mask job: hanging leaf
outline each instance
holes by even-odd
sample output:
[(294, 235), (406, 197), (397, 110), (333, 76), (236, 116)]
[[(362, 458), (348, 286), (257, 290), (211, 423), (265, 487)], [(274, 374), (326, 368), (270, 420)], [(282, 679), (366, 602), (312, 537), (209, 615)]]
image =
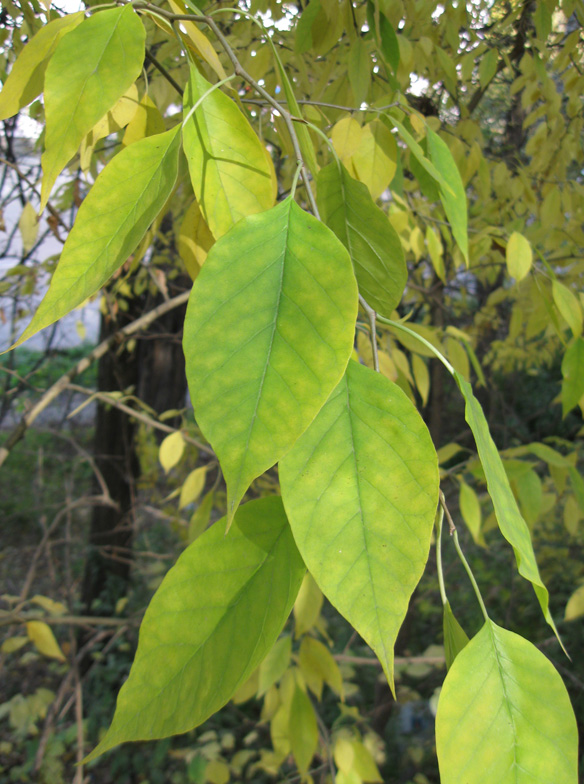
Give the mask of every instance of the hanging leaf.
[(207, 466), (201, 466), (189, 473), (181, 488), (179, 503), (179, 509), (181, 509), (197, 500), (201, 494), (204, 488), (206, 480)]
[(22, 249), (26, 255), (35, 245), (38, 234), (38, 216), (33, 206), (28, 201), (24, 206), (18, 224), (22, 240)]
[(443, 207), (451, 227), (452, 233), (465, 259), (467, 266), (469, 262), (468, 252), (467, 209), (466, 196), (463, 183), (456, 163), (446, 143), (428, 127), (427, 132), (427, 140), (429, 157), (435, 167), (440, 173), (443, 182), (440, 182), (440, 195)]
[(130, 674), (119, 694), (112, 724), (96, 749), (87, 757), (87, 762), (122, 742), (166, 737), (193, 729), (224, 705), (258, 665), (275, 643), (289, 614), (305, 571), (302, 561), (297, 551), (279, 497), (266, 497), (249, 503), (239, 509), (228, 537), (225, 517), (208, 530), (186, 549), (164, 579), (151, 602), (142, 621), (137, 652)]
[(366, 99), (371, 85), (371, 62), (367, 45), (363, 39), (359, 37), (352, 43), (349, 54), (348, 67), (349, 80), (354, 97), (356, 106), (360, 106)]
[(0, 121), (13, 116), (30, 103), (42, 92), (46, 68), (60, 39), (83, 21), (84, 12), (78, 12), (52, 20), (35, 34), (23, 49), (13, 66), (0, 93)]
[(337, 154), (345, 166), (348, 166), (351, 158), (358, 148), (361, 140), (361, 126), (352, 116), (348, 116), (341, 119), (331, 130), (331, 140)]
[[(313, 143), (309, 133), (307, 127), (301, 123), (295, 123), (295, 129), (304, 162), (314, 178), (319, 168), (316, 160), (316, 156)], [(282, 83), (288, 111), (295, 117), (303, 117), (294, 93), (294, 90), (281, 60), (275, 47), (271, 37), (268, 40), (275, 58)]]
[(552, 784), (577, 784), (577, 753), (578, 743), (576, 722), (567, 692), (559, 675), (547, 658), (534, 646), (522, 637), (487, 621), (481, 630), (458, 655), (447, 675), (440, 696), (436, 721), (436, 744), (442, 784), (478, 784), (486, 781), (501, 784), (532, 784), (536, 781)]
[(185, 213), (183, 220), (180, 226), (177, 243), (179, 253), (192, 280), (195, 280), (215, 240), (204, 219), (196, 200), (190, 206)]
[(407, 269), (400, 239), (383, 212), (376, 206), (365, 185), (352, 178), (343, 165), (334, 162), (321, 169), (317, 177), (317, 198), (322, 220), (331, 228), (349, 252), (361, 294), (374, 310), (389, 318), (401, 300), (407, 279)]
[(471, 429), (477, 446), (479, 456), (485, 475), (489, 494), (493, 503), (498, 524), (502, 534), (512, 546), (515, 553), (519, 573), (532, 583), (546, 620), (559, 638), (549, 607), (549, 594), (540, 576), (528, 527), (519, 510), (500, 456), (489, 430), (481, 405), (475, 397), (470, 384), (455, 371), (454, 377), (465, 399), (465, 418)]
[(561, 396), (563, 412), (564, 417), (575, 407), (584, 396), (584, 339), (581, 337), (576, 337), (570, 342), (563, 358), (561, 368), (563, 377), (561, 391)]
[(518, 232), (513, 232), (510, 237), (506, 249), (506, 262), (509, 273), (511, 277), (515, 278), (519, 282), (528, 275), (533, 263), (533, 255), (530, 243), (523, 235)]
[(315, 625), (319, 618), (323, 603), (323, 595), (311, 574), (307, 572), (301, 586), (294, 606), (295, 636), (297, 638), (301, 636), (311, 629)]
[(26, 626), (28, 637), (33, 643), (41, 654), (47, 657), (56, 659), (62, 662), (66, 661), (65, 657), (49, 625), (40, 621), (28, 621)]
[(229, 521), (252, 480), (269, 468), (285, 454), (314, 417), (342, 376), (352, 350), (357, 304), (357, 290), (349, 256), (332, 232), (289, 198), (269, 211), (246, 219), (214, 245), (194, 285), (185, 321), (184, 346), (190, 391), (198, 424), (218, 455), (227, 483)]
[(469, 530), (476, 544), (485, 546), (484, 538), (481, 530), (482, 516), (480, 503), (478, 498), (474, 489), (463, 481), (460, 481), (459, 504), (461, 515)]
[[(326, 682), (336, 694), (342, 697), (343, 693), (343, 684), (340, 670), (331, 652), (324, 644), (312, 637), (306, 636), (302, 640), (299, 652), (298, 660), (302, 673), (319, 701), (322, 695), (322, 684)], [(316, 688), (312, 688), (311, 680), (316, 677)]]
[(296, 27), (295, 42), (294, 48), (296, 53), (302, 54), (310, 50), (313, 46), (312, 27), (321, 9), (321, 4), (320, 0), (311, 0), (302, 12)]
[(447, 601), (444, 606), (443, 613), (444, 650), (447, 669), (449, 670), (457, 656), (469, 642), (468, 637), (458, 622), (453, 613), (449, 602)]
[(145, 139), (121, 151), (102, 171), (80, 208), (74, 225), (68, 236), (48, 291), (34, 315), (33, 319), (15, 345), (19, 345), (40, 330), (61, 318), (98, 291), (131, 255), (166, 202), (174, 187), (177, 175), (180, 139), (179, 126), (167, 133)]
[(427, 365), (421, 357), (416, 354), (412, 355), (412, 368), (415, 381), (416, 387), (422, 399), (422, 405), (426, 406), (429, 398), (430, 384), (430, 377)]
[(391, 68), (394, 74), (396, 74), (400, 63), (400, 55), (399, 42), (393, 26), (381, 11), (376, 12), (376, 5), (370, 0), (367, 1), (367, 17), (370, 30), (375, 31), (376, 38), (379, 42), (382, 55), (384, 59)]
[(132, 118), (126, 128), (122, 141), (122, 146), (126, 147), (146, 137), (163, 133), (166, 129), (164, 119), (160, 111), (149, 96), (145, 94), (140, 101)]
[[(247, 120), (233, 101), (217, 88), (205, 97), (183, 130), (184, 147), (194, 191), (203, 216), (215, 238), (219, 238), (243, 217), (267, 210), (274, 205), (271, 173), (262, 144)], [(190, 78), (184, 97), (184, 116), (211, 87), (195, 67), (191, 65)]]
[(358, 148), (352, 156), (352, 160), (358, 179), (368, 187), (372, 198), (376, 199), (388, 188), (397, 168), (397, 145), (393, 134), (377, 119), (361, 128), (361, 140)]
[(298, 769), (303, 775), (307, 772), (318, 745), (318, 728), (313, 706), (308, 695), (297, 685), (296, 687), (290, 708), (289, 722), (288, 726), (291, 748)]
[[(208, 38), (204, 35), (194, 23), (186, 20), (181, 20), (179, 30), (182, 39), (186, 42), (190, 49), (202, 58), (213, 70), (220, 80), (226, 78), (226, 74), (216, 52)], [(170, 6), (174, 13), (183, 15), (189, 13), (188, 7), (179, 0), (168, 0)], [(183, 28), (186, 34), (182, 33)]]
[(276, 642), (259, 667), (259, 677), (257, 695), (258, 698), (264, 695), (274, 684), (278, 682), (289, 666), (291, 655), (291, 637), (285, 635)]
[(144, 27), (130, 4), (122, 7), (95, 13), (60, 40), (47, 68), (44, 88), (46, 124), (45, 149), (41, 159), (43, 172), (41, 195), (41, 212), (45, 207), (55, 181), (65, 166), (77, 151), (84, 137), (126, 91), (139, 75), (143, 67), (145, 34)]
[(210, 490), (203, 498), (199, 506), (190, 519), (187, 538), (189, 544), (195, 541), (207, 528), (209, 524), (214, 501), (214, 490)]
[(383, 376), (351, 360), (344, 377), (307, 431), (280, 462), (280, 478), (282, 495), (296, 542), (309, 570), (328, 599), (353, 626), (378, 655), (393, 690), (393, 647), (411, 596), (426, 564), (438, 498), (438, 468), (436, 454), (426, 427), (417, 411), (402, 391)]
[(578, 299), (572, 291), (555, 278), (552, 283), (552, 290), (554, 301), (560, 313), (569, 326), (573, 333), (574, 337), (578, 338), (582, 334), (583, 322), (582, 308)]

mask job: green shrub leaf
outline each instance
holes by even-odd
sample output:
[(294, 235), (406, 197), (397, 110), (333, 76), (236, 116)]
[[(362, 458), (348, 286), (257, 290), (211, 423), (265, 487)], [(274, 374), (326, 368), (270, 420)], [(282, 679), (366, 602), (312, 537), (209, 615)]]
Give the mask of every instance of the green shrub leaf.
[(104, 738), (87, 759), (93, 759), (121, 742), (159, 738), (188, 731), (200, 724), (225, 704), (258, 665), (275, 643), (290, 612), (306, 570), (294, 544), (280, 498), (266, 497), (249, 503), (239, 509), (228, 537), (224, 517), (186, 549), (164, 579), (148, 607), (142, 623), (136, 656), (128, 679), (120, 691), (113, 721)]
[(438, 471), (437, 458), (427, 428), (417, 411), (401, 389), (380, 374), (351, 361), (343, 378), (310, 427), (280, 463), (280, 478), (284, 502), (297, 545), (308, 568), (327, 597), (375, 651), (393, 688), (393, 647), (412, 593), (420, 578), (427, 560), (438, 497)]

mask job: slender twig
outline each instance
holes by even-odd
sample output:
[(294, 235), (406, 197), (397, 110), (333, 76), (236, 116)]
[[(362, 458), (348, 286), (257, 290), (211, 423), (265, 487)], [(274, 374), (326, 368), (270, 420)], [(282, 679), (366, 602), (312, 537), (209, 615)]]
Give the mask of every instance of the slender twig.
[(145, 59), (155, 66), (156, 68), (174, 88), (178, 92), (181, 97), (183, 96), (183, 90), (168, 71), (156, 58), (147, 48), (145, 51)]
[(454, 522), (447, 506), (444, 494), (441, 489), (439, 491), (439, 498), (440, 504), (446, 517), (447, 521), (449, 525), (449, 532), (452, 537), (456, 529)]
[[(0, 156), (0, 162), (6, 166), (11, 168), (15, 171), (19, 178), (27, 184), (40, 199), (40, 193), (32, 182), (22, 173), (17, 164), (11, 162)], [(70, 230), (66, 223), (65, 223), (56, 209), (49, 203), (47, 203), (47, 209), (56, 222), (65, 230), (69, 232)]]
[(442, 532), (444, 512), (444, 507), (440, 504), (437, 512), (436, 521), (436, 549), (437, 571), (440, 594), (443, 605), (446, 605), (448, 600), (445, 588), (442, 559)]
[(41, 613), (28, 614), (3, 612), (0, 613), (0, 627), (27, 623), (33, 621), (40, 621), (52, 626), (114, 626), (116, 627), (132, 625), (139, 625), (141, 618), (134, 619), (91, 616), (71, 616), (45, 615)]

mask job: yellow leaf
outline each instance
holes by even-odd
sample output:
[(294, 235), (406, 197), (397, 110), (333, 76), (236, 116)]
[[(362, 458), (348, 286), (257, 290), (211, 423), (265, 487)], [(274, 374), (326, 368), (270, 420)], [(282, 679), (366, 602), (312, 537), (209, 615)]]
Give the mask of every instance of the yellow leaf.
[(373, 199), (377, 199), (389, 185), (397, 169), (397, 145), (394, 137), (387, 127), (377, 119), (362, 128), (359, 146), (351, 158), (359, 180), (368, 186)]
[(426, 230), (426, 243), (432, 264), (437, 276), (441, 281), (445, 282), (446, 276), (443, 255), (443, 248), (441, 240), (438, 234), (429, 225)]
[(183, 484), (180, 492), (179, 509), (182, 509), (189, 504), (194, 502), (200, 495), (203, 491), (206, 479), (207, 466), (202, 466), (192, 471), (187, 477)]
[(360, 779), (364, 782), (383, 782), (379, 771), (371, 753), (364, 744), (357, 740), (353, 740), (352, 745), (354, 752), (354, 768)]
[(567, 323), (576, 338), (582, 333), (583, 321), (582, 308), (578, 299), (572, 291), (557, 280), (552, 281), (552, 292), (554, 301), (561, 315)]
[(304, 578), (294, 605), (293, 611), (295, 623), (295, 637), (297, 638), (311, 629), (315, 624), (319, 617), (323, 602), (323, 595), (320, 589), (309, 572), (307, 572)]
[(63, 603), (55, 601), (48, 597), (40, 595), (36, 595), (29, 601), (43, 608), (47, 613), (57, 616), (66, 614), (67, 608)]
[(195, 280), (215, 240), (201, 213), (198, 203), (194, 201), (187, 210), (181, 223), (177, 242), (179, 254), (184, 263), (190, 277)]
[(20, 636), (15, 636), (7, 638), (3, 641), (0, 647), (0, 653), (5, 654), (10, 654), (15, 652), (27, 644), (29, 640), (28, 637)]
[(31, 621), (26, 624), (28, 637), (34, 644), (40, 653), (50, 658), (54, 658), (62, 662), (66, 660), (58, 644), (50, 627), (45, 623), (38, 621)]
[(35, 210), (28, 201), (24, 207), (20, 217), (18, 225), (21, 235), (24, 254), (27, 253), (33, 248), (37, 238), (38, 232), (38, 216)]
[(184, 452), (185, 444), (182, 434), (178, 431), (167, 436), (161, 443), (159, 451), (159, 460), (165, 472), (168, 473), (172, 468), (178, 464)]
[(336, 740), (333, 753), (335, 763), (340, 772), (349, 773), (353, 768), (355, 757), (355, 752), (352, 743), (346, 737), (342, 736)]
[(415, 384), (422, 399), (423, 407), (427, 404), (429, 395), (430, 385), (430, 378), (427, 366), (423, 359), (418, 355), (414, 354), (412, 357), (412, 367)]
[(166, 129), (164, 119), (158, 108), (148, 95), (144, 95), (138, 104), (133, 116), (128, 124), (122, 140), (122, 146), (126, 147), (143, 138), (163, 133)]
[(448, 358), (455, 369), (459, 373), (468, 381), (470, 377), (470, 365), (468, 355), (464, 347), (454, 338), (449, 336), (446, 338), (445, 345)]
[(506, 251), (506, 261), (509, 274), (519, 282), (529, 273), (533, 263), (533, 256), (531, 246), (529, 242), (523, 235), (518, 232), (513, 232), (508, 240)]
[[(184, 35), (181, 30), (181, 36), (187, 45), (196, 53), (213, 69), (220, 80), (225, 79), (227, 76), (216, 52), (211, 43), (195, 24), (186, 20), (182, 20), (179, 27), (186, 31)], [(170, 6), (175, 13), (180, 14), (185, 14), (190, 12), (180, 0), (168, 0)]]
[(565, 611), (565, 620), (569, 621), (574, 620), (584, 615), (584, 585), (582, 585), (571, 595), (567, 603)]
[(207, 765), (205, 771), (205, 780), (211, 784), (227, 784), (230, 779), (230, 771), (227, 764), (219, 760), (212, 760)]
[[(324, 644), (312, 637), (307, 636), (302, 639), (299, 654), (299, 662), (301, 670), (308, 684), (320, 701), (322, 682), (326, 683), (339, 695), (343, 698), (343, 688), (342, 677), (337, 663), (329, 650)], [(311, 687), (313, 682), (316, 688)]]

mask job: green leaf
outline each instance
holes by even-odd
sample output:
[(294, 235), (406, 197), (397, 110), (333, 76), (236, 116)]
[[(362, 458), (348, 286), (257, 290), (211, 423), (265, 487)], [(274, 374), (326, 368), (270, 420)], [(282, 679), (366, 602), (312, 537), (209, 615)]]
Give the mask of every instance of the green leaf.
[(285, 636), (278, 639), (259, 667), (259, 682), (257, 694), (258, 698), (264, 695), (269, 689), (273, 685), (279, 681), (290, 664), (291, 652), (291, 636)]
[(520, 281), (528, 275), (533, 263), (533, 255), (530, 243), (523, 235), (518, 232), (513, 232), (510, 237), (506, 249), (506, 263), (510, 275), (518, 281)]
[(45, 207), (55, 181), (65, 166), (75, 154), (84, 137), (128, 89), (140, 74), (144, 61), (145, 32), (142, 23), (130, 5), (94, 14), (60, 40), (47, 68), (45, 82), (45, 105), (46, 123), (45, 150), (42, 156), (43, 176), (41, 194), (41, 212)]
[(497, 73), (499, 57), (498, 49), (494, 48), (490, 48), (480, 59), (479, 66), (479, 81), (481, 88), (485, 89)]
[(200, 504), (192, 516), (189, 522), (188, 533), (187, 537), (189, 544), (195, 541), (205, 530), (208, 526), (214, 501), (214, 490), (212, 489), (204, 496)]
[(303, 774), (307, 772), (318, 745), (318, 730), (315, 712), (309, 697), (300, 687), (296, 686), (290, 707), (289, 726), (289, 734), (291, 747), (298, 770)]
[(252, 480), (279, 460), (305, 430), (341, 378), (352, 351), (357, 305), (357, 288), (349, 256), (332, 232), (289, 198), (267, 212), (244, 219), (212, 247), (192, 291), (185, 321), (184, 344), (188, 379), (197, 422), (219, 457), (228, 488), (228, 516), (229, 520)]
[(582, 585), (574, 591), (569, 598), (566, 606), (564, 619), (567, 621), (571, 621), (581, 617), (584, 615), (584, 585)]
[(371, 62), (367, 46), (364, 40), (359, 37), (352, 43), (349, 54), (348, 67), (348, 75), (356, 106), (360, 106), (363, 101), (365, 101), (371, 85)]
[(367, 7), (367, 17), (370, 30), (374, 31), (379, 42), (382, 56), (390, 66), (395, 75), (399, 66), (400, 58), (399, 42), (394, 29), (390, 22), (381, 11), (378, 14), (378, 28), (377, 26), (376, 9), (374, 3), (368, 0)]
[(574, 337), (578, 337), (582, 334), (583, 322), (582, 308), (578, 299), (572, 291), (558, 280), (554, 279), (552, 283), (552, 291), (554, 301), (561, 315), (568, 324), (573, 333)]
[(441, 138), (428, 127), (427, 132), (427, 140), (429, 156), (433, 164), (439, 172), (447, 187), (440, 183), (440, 194), (442, 203), (454, 237), (468, 265), (469, 260), (468, 253), (467, 210), (466, 196), (463, 183), (457, 166), (447, 145)]
[(14, 346), (19, 345), (40, 330), (61, 318), (99, 290), (134, 251), (172, 192), (177, 176), (180, 141), (179, 126), (161, 135), (146, 138), (121, 151), (102, 171), (80, 208), (74, 225), (68, 236), (49, 288), (30, 323)]
[(490, 433), (481, 405), (475, 397), (470, 384), (459, 374), (455, 372), (454, 376), (466, 402), (465, 417), (473, 434), (500, 530), (504, 537), (513, 546), (519, 573), (532, 583), (546, 620), (559, 638), (553, 619), (549, 610), (549, 594), (540, 576), (528, 527), (520, 512), (511, 488), (499, 453)]
[[(383, 115), (383, 121), (394, 126), (414, 157), (418, 163), (443, 190), (447, 191), (450, 187), (436, 167), (426, 156), (423, 149), (409, 132), (405, 126), (392, 115)], [(438, 196), (439, 191), (435, 194)]]
[(304, 9), (300, 17), (296, 28), (294, 49), (296, 53), (301, 54), (311, 49), (313, 45), (312, 31), (312, 27), (321, 9), (321, 4), (320, 0), (311, 0)]
[(295, 539), (309, 570), (326, 596), (375, 651), (393, 688), (393, 647), (411, 596), (426, 565), (438, 496), (438, 473), (437, 458), (428, 431), (419, 414), (404, 393), (383, 376), (351, 360), (343, 378), (310, 427), (280, 463), (280, 479), (283, 498)]
[[(274, 203), (271, 173), (263, 146), (249, 123), (235, 103), (218, 88), (205, 97), (183, 130), (183, 141), (193, 188), (203, 215), (212, 233), (217, 239), (228, 231), (241, 218), (269, 209)], [(195, 67), (191, 66), (190, 78), (184, 96), (184, 116), (211, 87)]]
[(5, 82), (0, 95), (0, 121), (16, 114), (24, 107), (30, 103), (42, 92), (46, 68), (53, 53), (58, 43), (63, 36), (83, 21), (84, 16), (83, 12), (78, 12), (53, 20), (39, 30), (26, 45), (15, 62)]
[(252, 501), (239, 509), (229, 535), (225, 536), (226, 522), (224, 517), (186, 549), (164, 579), (148, 607), (141, 626), (137, 652), (128, 679), (120, 691), (112, 724), (98, 746), (86, 759), (91, 760), (122, 742), (166, 737), (191, 730), (223, 706), (258, 665), (276, 641), (290, 612), (305, 570), (293, 540), (280, 499), (273, 496)]
[(469, 638), (459, 623), (454, 615), (449, 602), (447, 601), (444, 606), (443, 613), (444, 648), (446, 665), (449, 670), (457, 656), (469, 642)]
[(564, 417), (577, 405), (584, 395), (584, 339), (581, 337), (576, 337), (570, 343), (563, 358), (561, 367), (563, 379), (562, 383), (561, 394), (563, 413)]
[(387, 217), (372, 199), (366, 186), (352, 178), (344, 166), (334, 162), (321, 169), (317, 177), (317, 200), (322, 219), (334, 232), (349, 251), (360, 291), (370, 306), (379, 313), (389, 318), (399, 303), (407, 280), (407, 269), (400, 240)]
[(488, 621), (457, 657), (448, 673), (441, 691), (436, 720), (436, 744), (442, 784), (535, 784), (577, 784), (577, 726), (568, 695), (561, 678), (547, 658), (527, 640)]

